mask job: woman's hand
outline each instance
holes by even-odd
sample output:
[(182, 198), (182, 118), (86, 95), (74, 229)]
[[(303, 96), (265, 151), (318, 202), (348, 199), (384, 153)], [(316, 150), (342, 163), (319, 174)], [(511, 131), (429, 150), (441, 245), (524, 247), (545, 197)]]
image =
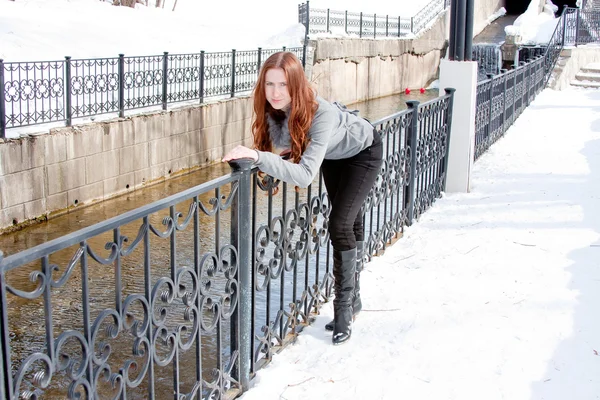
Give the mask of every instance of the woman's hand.
[(258, 154), (256, 150), (251, 149), (244, 146), (238, 145), (232, 150), (223, 157), (222, 162), (226, 162), (237, 159), (248, 158), (252, 159), (257, 162), (258, 158)]

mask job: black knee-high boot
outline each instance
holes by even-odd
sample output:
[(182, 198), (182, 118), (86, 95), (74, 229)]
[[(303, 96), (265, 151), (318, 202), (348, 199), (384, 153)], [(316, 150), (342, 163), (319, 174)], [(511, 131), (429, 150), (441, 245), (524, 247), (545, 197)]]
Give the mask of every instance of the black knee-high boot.
[(334, 321), (332, 341), (334, 345), (342, 344), (349, 340), (351, 336), (353, 316), (353, 308), (355, 280), (356, 258), (357, 251), (355, 247), (354, 249), (343, 251), (334, 250), (333, 254), (334, 266), (333, 270), (334, 276), (335, 299), (334, 300)]
[[(362, 308), (362, 304), (360, 296), (360, 273), (363, 269), (364, 263), (364, 241), (356, 241), (357, 249), (357, 253), (355, 275), (355, 284), (353, 306), (353, 316), (355, 316), (360, 312)], [(329, 331), (333, 331), (334, 326), (334, 322), (333, 320), (325, 325), (325, 329)]]

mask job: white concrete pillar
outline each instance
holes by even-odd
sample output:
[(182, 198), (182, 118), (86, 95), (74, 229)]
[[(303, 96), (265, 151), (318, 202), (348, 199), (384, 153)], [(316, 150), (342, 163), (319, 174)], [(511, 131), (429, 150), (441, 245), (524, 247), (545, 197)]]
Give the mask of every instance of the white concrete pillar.
[(449, 193), (454, 192), (468, 192), (470, 188), (470, 175), (474, 160), (475, 123), (477, 77), (477, 62), (441, 60), (439, 81), (440, 95), (444, 95), (444, 88), (456, 88), (452, 116), (448, 166), (445, 191)]

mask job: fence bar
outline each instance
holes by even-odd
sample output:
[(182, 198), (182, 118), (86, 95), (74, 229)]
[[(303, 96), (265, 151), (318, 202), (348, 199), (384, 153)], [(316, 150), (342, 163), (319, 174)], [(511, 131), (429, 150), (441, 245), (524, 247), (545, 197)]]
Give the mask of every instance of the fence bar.
[(231, 89), (230, 93), (231, 97), (234, 97), (235, 95), (235, 60), (236, 50), (232, 48), (231, 75)]
[[(489, 99), (489, 119), (487, 133), (485, 137), (485, 142), (490, 141), (492, 136), (493, 130), (493, 125), (492, 127), (493, 119), (493, 110), (494, 88), (494, 74), (487, 74), (487, 76), (490, 80)], [(489, 148), (489, 144), (485, 143), (485, 148)]]
[(303, 47), (303, 54), (302, 65), (305, 70), (306, 65), (307, 49), (307, 44), (304, 44)]
[(251, 168), (254, 160), (248, 159), (240, 159), (229, 162), (233, 172), (239, 173), (238, 192), (232, 205), (232, 233), (238, 237), (232, 237), (234, 247), (238, 249), (237, 270), (240, 293), (239, 303), (236, 312), (237, 316), (232, 317), (232, 325), (239, 323), (238, 327), (232, 327), (233, 331), (239, 332), (239, 342), (235, 348), (239, 350), (239, 369), (234, 377), (241, 383), (243, 392), (247, 391), (249, 387), (252, 352), (250, 345), (252, 333), (252, 276), (251, 272), (253, 268), (252, 257), (252, 239), (253, 235), (251, 222), (252, 218), (251, 209)]
[(373, 33), (373, 37), (376, 38), (376, 34), (377, 20), (376, 14), (374, 14), (373, 20), (374, 26)]
[[(6, 136), (6, 114), (4, 89), (5, 85), (4, 80), (5, 80), (4, 75), (4, 63), (3, 59), (0, 59), (0, 139), (4, 139)], [(2, 258), (0, 252), (0, 259)]]
[(330, 25), (330, 10), (328, 7), (327, 11), (326, 24), (326, 32), (329, 33)]
[[(6, 275), (2, 268), (0, 268), (0, 300), (0, 323), (0, 378), (2, 378), (2, 382), (0, 382), (0, 394), (2, 399), (13, 399), (12, 386), (12, 364), (9, 356), (10, 354), (10, 346), (8, 312), (6, 298), (7, 291), (6, 286)], [(0, 251), (0, 266), (2, 265), (3, 255), (2, 251)]]
[(125, 101), (124, 97), (124, 86), (125, 82), (124, 71), (124, 54), (119, 54), (118, 69), (118, 81), (119, 79), (118, 88), (118, 105), (119, 117), (122, 118), (124, 117), (124, 105)]
[(71, 126), (72, 122), (71, 91), (71, 57), (66, 55), (65, 60), (65, 104), (64, 109), (65, 107), (66, 126)]
[(304, 44), (307, 45), (308, 43), (308, 39), (310, 24), (310, 10), (309, 1), (306, 1), (306, 26), (305, 39)]
[(452, 88), (446, 88), (445, 93), (450, 96), (449, 99), (447, 112), (446, 117), (447, 131), (446, 142), (445, 157), (443, 165), (443, 181), (442, 186), (445, 190), (446, 186), (448, 166), (451, 134), (451, 126), (453, 110), (453, 104), (454, 96), (456, 89)]
[(389, 31), (389, 21), (388, 17), (390, 16), (386, 15), (386, 37), (388, 37)]
[(348, 12), (349, 11), (345, 10), (345, 14), (344, 27), (345, 33), (348, 33)]
[[(576, 13), (576, 17), (575, 36), (575, 46), (577, 46), (578, 45), (579, 37), (580, 16), (580, 10), (581, 9), (577, 8)], [(565, 41), (563, 38), (563, 46), (565, 42)]]
[(411, 226), (414, 218), (414, 211), (416, 192), (416, 182), (417, 160), (417, 153), (416, 151), (418, 135), (418, 113), (420, 101), (406, 101), (408, 109), (412, 111), (410, 130), (407, 146), (410, 151), (410, 170), (408, 190), (408, 218), (407, 225)]
[(203, 104), (204, 96), (204, 79), (205, 73), (204, 75), (205, 61), (205, 52), (203, 49), (200, 53), (200, 63), (199, 70), (200, 68), (199, 79), (199, 102)]
[(163, 68), (162, 97), (162, 109), (165, 110), (167, 109), (167, 93), (168, 87), (167, 83), (168, 75), (168, 52), (164, 52), (163, 57)]
[(359, 33), (359, 38), (362, 38), (363, 22), (363, 14), (364, 13), (360, 12), (360, 16)]

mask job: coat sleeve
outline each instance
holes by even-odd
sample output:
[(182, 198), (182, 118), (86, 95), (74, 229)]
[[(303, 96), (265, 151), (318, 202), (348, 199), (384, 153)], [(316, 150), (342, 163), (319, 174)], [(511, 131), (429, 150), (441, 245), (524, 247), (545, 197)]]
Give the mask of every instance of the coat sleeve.
[(283, 159), (279, 156), (270, 152), (258, 151), (258, 160), (256, 163), (260, 170), (275, 178), (300, 187), (305, 188), (311, 184), (318, 172), (326, 154), (329, 140), (336, 125), (337, 115), (333, 107), (323, 110), (318, 110), (313, 120), (309, 133), (310, 141), (298, 164)]

